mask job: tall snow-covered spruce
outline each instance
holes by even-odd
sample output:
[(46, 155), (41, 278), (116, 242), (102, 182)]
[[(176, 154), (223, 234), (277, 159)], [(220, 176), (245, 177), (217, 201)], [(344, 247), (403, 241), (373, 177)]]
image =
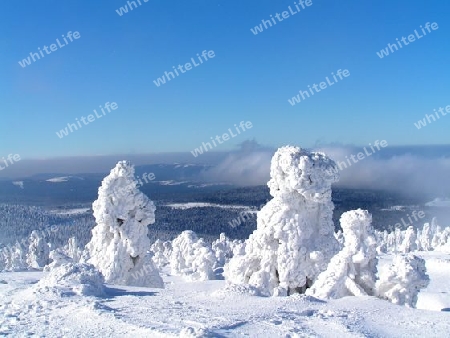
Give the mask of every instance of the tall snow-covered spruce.
[(271, 295), (288, 295), (296, 293), (304, 293), (321, 272), (325, 270), (329, 261), (338, 250), (338, 243), (335, 238), (332, 217), (334, 206), (331, 200), (331, 186), (339, 177), (335, 162), (322, 153), (310, 152), (297, 147), (287, 146), (277, 150), (271, 161), (271, 178), (268, 184), (273, 199), (266, 204), (257, 215), (257, 228), (246, 242), (244, 254), (234, 256), (226, 266), (224, 274), (228, 281), (234, 284), (249, 284), (259, 289), (262, 294)]
[(30, 244), (29, 245), (29, 250), (26, 259), (28, 266), (35, 269), (43, 269), (49, 262), (49, 251), (50, 253), (49, 247), (44, 238), (40, 235), (38, 231), (33, 231), (30, 236), (29, 240)]
[(163, 282), (157, 269), (147, 251), (150, 247), (147, 225), (155, 223), (155, 207), (152, 201), (137, 188), (138, 183), (134, 176), (134, 166), (126, 161), (120, 161), (107, 177), (105, 177), (99, 190), (99, 197), (93, 204), (94, 216), (97, 224), (92, 231), (92, 240), (86, 245), (90, 256), (88, 261), (101, 271), (107, 283), (135, 286), (150, 287), (163, 287)]

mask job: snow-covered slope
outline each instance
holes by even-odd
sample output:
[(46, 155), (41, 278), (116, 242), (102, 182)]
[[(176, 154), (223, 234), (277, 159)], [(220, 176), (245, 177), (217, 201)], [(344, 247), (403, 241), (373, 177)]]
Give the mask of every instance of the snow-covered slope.
[[(0, 335), (22, 336), (69, 337), (240, 337), (429, 337), (448, 337), (450, 326), (447, 312), (437, 311), (443, 308), (450, 308), (450, 286), (447, 279), (450, 274), (450, 254), (436, 253), (419, 254), (426, 259), (431, 284), (419, 294), (419, 307), (438, 310), (434, 311), (406, 308), (372, 297), (345, 297), (337, 300), (323, 301), (302, 295), (287, 297), (265, 297), (251, 296), (246, 288), (227, 289), (225, 281), (186, 282), (180, 277), (164, 275), (165, 289), (142, 288), (107, 285), (105, 297), (82, 296), (68, 293), (62, 295), (43, 289), (41, 284), (34, 284), (46, 274), (39, 272), (0, 273)], [(381, 260), (387, 264), (392, 258), (386, 256)]]

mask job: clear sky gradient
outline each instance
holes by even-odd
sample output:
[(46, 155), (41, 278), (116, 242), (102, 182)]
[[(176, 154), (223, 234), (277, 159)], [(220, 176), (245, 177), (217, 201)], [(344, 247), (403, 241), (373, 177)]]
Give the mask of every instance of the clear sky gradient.
[[(294, 1), (239, 0), (171, 1), (151, 0), (120, 17), (115, 10), (128, 3), (122, 0), (98, 1), (23, 0), (3, 2), (0, 23), (0, 113), (0, 157), (16, 152), (24, 158), (127, 153), (188, 152), (241, 121), (252, 121), (253, 128), (214, 149), (229, 150), (246, 139), (256, 139), (259, 143), (272, 147), (288, 144), (310, 147), (319, 142), (365, 145), (378, 139), (386, 139), (390, 145), (449, 144), (450, 114), (419, 130), (412, 124), (441, 106), (450, 105), (450, 30), (449, 26), (450, 2), (441, 0), (351, 1), (312, 0), (313, 5), (256, 35), (249, 31), (263, 20), (294, 6)], [(287, 101), (309, 85), (322, 81), (339, 69), (349, 69), (351, 76), (294, 106)], [(118, 109), (61, 139), (55, 133), (82, 116), (86, 116), (107, 101), (118, 103)], [(179, 64), (184, 64), (204, 50), (214, 50), (214, 58), (157, 88), (153, 81)], [(437, 22), (439, 29), (382, 59), (375, 54), (397, 39), (410, 34), (428, 22)], [(82, 37), (23, 68), (17, 62), (59, 39), (69, 31), (78, 31)]]

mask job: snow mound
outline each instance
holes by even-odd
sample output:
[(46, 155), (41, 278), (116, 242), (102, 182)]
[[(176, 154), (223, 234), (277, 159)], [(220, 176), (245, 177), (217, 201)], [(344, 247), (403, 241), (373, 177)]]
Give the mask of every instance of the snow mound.
[(236, 295), (245, 295), (258, 296), (262, 296), (261, 293), (258, 288), (255, 287), (251, 285), (245, 284), (235, 284), (228, 282), (227, 282), (225, 286), (221, 289), (213, 293), (214, 296)]
[(64, 264), (51, 270), (49, 274), (42, 278), (35, 286), (35, 290), (40, 293), (45, 293), (49, 292), (56, 293), (61, 296), (79, 295), (80, 296), (103, 296), (105, 293), (104, 282), (104, 278), (102, 275), (93, 265), (84, 263), (78, 263), (74, 264), (70, 263), (68, 264)]
[(257, 228), (246, 242), (244, 254), (234, 256), (226, 266), (224, 274), (227, 280), (235, 284), (250, 284), (260, 289), (266, 295), (303, 293), (326, 267), (331, 258), (339, 249), (338, 243), (334, 236), (334, 225), (332, 219), (334, 206), (331, 200), (331, 185), (338, 180), (338, 171), (335, 162), (322, 153), (311, 152), (295, 147), (287, 146), (277, 150), (272, 159), (271, 166), (271, 178), (268, 184), (272, 198), (257, 214)]

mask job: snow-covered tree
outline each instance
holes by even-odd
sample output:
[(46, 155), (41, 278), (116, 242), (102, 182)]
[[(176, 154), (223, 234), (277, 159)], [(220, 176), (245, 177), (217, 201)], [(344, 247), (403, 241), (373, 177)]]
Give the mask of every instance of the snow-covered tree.
[(342, 214), (340, 221), (343, 230), (344, 242), (344, 248), (332, 258), (328, 266), (327, 270), (321, 273), (310, 289), (306, 290), (306, 294), (321, 298), (339, 298), (347, 296), (355, 296), (374, 295), (377, 267), (376, 248), (377, 244), (371, 224), (372, 218), (371, 214), (365, 210), (358, 209)]
[(81, 249), (80, 249), (78, 245), (78, 241), (76, 237), (71, 237), (68, 242), (67, 249), (67, 255), (72, 258), (72, 262), (74, 263), (78, 263), (81, 259), (83, 255), (83, 253)]
[(61, 248), (57, 248), (57, 249), (50, 251), (49, 257), (51, 262), (47, 265), (44, 267), (44, 271), (49, 272), (47, 271), (52, 271), (52, 270), (65, 264), (69, 264), (74, 263), (71, 257), (68, 256), (66, 251)]
[(402, 244), (400, 250), (403, 253), (408, 253), (412, 251), (416, 251), (418, 249), (417, 244), (417, 237), (414, 229), (413, 226), (409, 226), (405, 232), (404, 239)]
[(171, 243), (173, 248), (170, 260), (170, 264), (173, 275), (181, 275), (192, 281), (198, 281), (216, 279), (214, 272), (214, 266), (216, 263), (216, 259), (213, 251), (208, 245), (191, 230), (185, 230)]
[(395, 304), (402, 305), (409, 307), (415, 307), (419, 290), (428, 286), (429, 282), (429, 277), (426, 272), (425, 260), (412, 254), (408, 254), (406, 255), (399, 255), (395, 256), (392, 264), (386, 269), (381, 270), (380, 273), (379, 279), (376, 284), (377, 295), (381, 298), (386, 299)]
[(125, 161), (120, 161), (107, 177), (105, 177), (99, 190), (99, 197), (93, 204), (94, 215), (97, 225), (92, 231), (92, 238), (86, 247), (91, 258), (87, 261), (98, 268), (105, 277), (106, 282), (116, 284), (149, 287), (163, 287), (163, 282), (147, 251), (150, 247), (147, 225), (155, 223), (155, 206), (137, 187), (138, 183), (134, 176), (134, 166)]
[(257, 214), (257, 228), (246, 242), (244, 254), (233, 257), (225, 267), (224, 275), (229, 282), (236, 284), (249, 284), (259, 289), (263, 295), (304, 293), (320, 273), (325, 270), (329, 261), (338, 250), (338, 243), (334, 236), (334, 228), (332, 217), (334, 206), (331, 200), (331, 184), (337, 181), (339, 176), (335, 162), (322, 153), (310, 152), (297, 147), (287, 146), (277, 150), (272, 159), (270, 172), (271, 178), (268, 184), (272, 198)]
[(215, 253), (216, 259), (216, 268), (223, 268), (229, 261), (233, 256), (233, 251), (237, 246), (241, 245), (242, 241), (238, 240), (230, 240), (224, 233), (220, 233), (219, 239), (215, 240), (212, 244), (212, 248)]
[(8, 246), (4, 249), (5, 259), (5, 264), (4, 270), (9, 271), (18, 271), (25, 270), (29, 267), (26, 261), (26, 255), (27, 251), (24, 245), (17, 241), (15, 245)]
[(170, 263), (170, 258), (172, 250), (172, 245), (171, 241), (166, 241), (164, 242), (159, 239), (157, 239), (152, 245), (150, 249), (151, 252), (152, 250), (153, 255), (152, 259), (156, 266), (161, 269), (162, 268)]
[(437, 224), (433, 231), (433, 235), (431, 243), (433, 250), (441, 245), (441, 242), (442, 228), (438, 225)]
[(6, 268), (7, 253), (6, 248), (0, 248), (0, 272), (4, 271)]
[(30, 268), (39, 269), (43, 269), (49, 262), (49, 255), (50, 249), (46, 241), (40, 234), (38, 231), (33, 231), (30, 236), (29, 241), (29, 245), (28, 252), (26, 258), (27, 263)]
[(377, 253), (380, 254), (389, 252), (388, 251), (388, 239), (389, 234), (386, 229), (382, 232), (379, 232), (375, 231), (376, 236), (378, 245), (377, 249)]
[(421, 235), (419, 239), (420, 245), (422, 251), (431, 251), (432, 249), (432, 233), (431, 228), (429, 223), (425, 223), (421, 232)]

